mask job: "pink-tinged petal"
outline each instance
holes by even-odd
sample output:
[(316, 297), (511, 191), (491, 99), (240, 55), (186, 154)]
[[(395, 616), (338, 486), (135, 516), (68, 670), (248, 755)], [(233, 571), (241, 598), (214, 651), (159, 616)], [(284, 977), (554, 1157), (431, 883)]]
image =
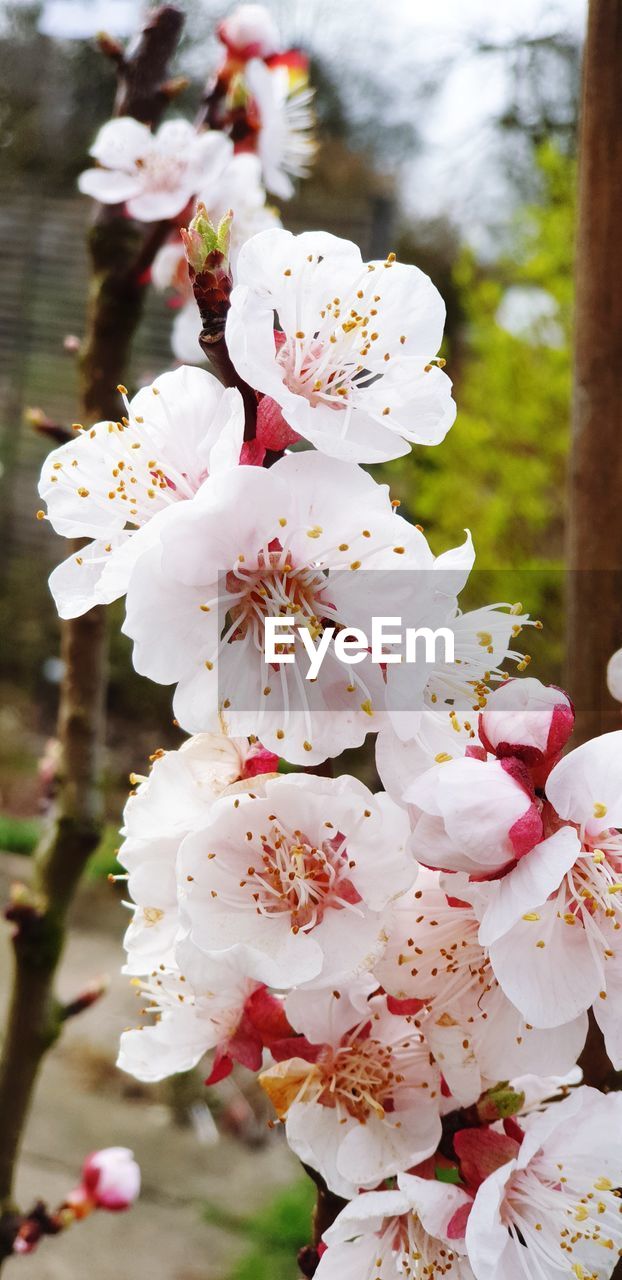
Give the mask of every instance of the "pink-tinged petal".
[(491, 1173), (516, 1158), (520, 1145), (513, 1139), (504, 1134), (500, 1134), (488, 1127), (484, 1126), (479, 1128), (463, 1129), (454, 1136), (454, 1148), (459, 1160), (463, 1179), (473, 1194)]
[(256, 1072), (261, 1068), (263, 1057), (263, 1039), (249, 1017), (244, 1013), (235, 1031), (226, 1041), (226, 1052), (235, 1061), (249, 1070)]
[(92, 1153), (84, 1163), (82, 1171), (82, 1187), (95, 1207), (115, 1212), (123, 1211), (131, 1207), (139, 1194), (141, 1179), (139, 1166), (134, 1159), (132, 1150), (120, 1147), (110, 1147)]
[(573, 731), (575, 718), (573, 703), (568, 699), (569, 706), (562, 702), (556, 704), (552, 716), (547, 743), (547, 755), (551, 757), (557, 757), (562, 751)]
[(488, 696), (486, 709), (479, 715), (479, 735), (486, 749), (500, 758), (514, 756), (520, 759), (532, 770), (541, 771), (543, 767), (552, 765), (559, 755), (572, 731), (574, 720), (574, 710), (571, 700), (563, 690), (542, 684), (539, 680), (528, 677), (507, 681)]
[(425, 1002), (417, 999), (401, 999), (388, 995), (387, 998), (387, 1007), (390, 1013), (395, 1015), (404, 1017), (417, 1015), (425, 1006)]
[(240, 465), (262, 467), (265, 458), (266, 448), (256, 439), (244, 442), (240, 454)]
[(209, 1074), (204, 1081), (205, 1087), (210, 1087), (229, 1077), (233, 1069), (233, 1059), (227, 1051), (219, 1047), (214, 1056), (212, 1068)]
[(521, 859), (530, 852), (541, 839), (543, 834), (543, 826), (539, 808), (534, 800), (525, 813), (510, 827), (508, 835), (517, 859)]
[(259, 402), (257, 413), (256, 439), (267, 450), (281, 452), (300, 439), (299, 434), (289, 426), (283, 415), (281, 408), (276, 402), (268, 396), (263, 396)]
[(252, 748), (245, 760), (242, 774), (243, 778), (250, 778), (264, 774), (277, 772), (280, 757), (260, 746)]
[(311, 1044), (304, 1036), (291, 1035), (287, 1038), (271, 1040), (269, 1046), (270, 1053), (275, 1062), (283, 1062), (295, 1057), (311, 1063), (316, 1062), (323, 1050), (324, 1046)]
[(485, 761), (463, 757), (438, 764), (415, 780), (404, 794), (404, 800), (421, 810), (423, 815), (415, 821), (413, 832), (413, 849), (417, 858), (427, 866), (453, 871), (465, 871), (475, 878), (487, 878), (503, 871), (516, 860), (518, 848), (522, 856), (527, 850), (530, 841), (542, 834), (538, 816), (534, 811), (533, 796), (525, 767), (517, 761)]
[(448, 1224), (447, 1229), (447, 1236), (450, 1241), (460, 1240), (464, 1240), (466, 1233), (468, 1222), (472, 1207), (472, 1200), (468, 1200), (455, 1211)]
[(271, 994), (265, 986), (260, 986), (246, 1001), (245, 1010), (246, 1016), (255, 1028), (260, 1036), (263, 1044), (269, 1047), (275, 1039), (280, 1040), (293, 1034), (285, 1012), (284, 1002)]

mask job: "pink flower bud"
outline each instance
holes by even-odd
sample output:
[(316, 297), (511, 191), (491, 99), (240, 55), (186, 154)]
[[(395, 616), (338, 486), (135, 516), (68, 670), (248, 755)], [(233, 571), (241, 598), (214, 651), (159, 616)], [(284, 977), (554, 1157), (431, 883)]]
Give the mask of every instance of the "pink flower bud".
[(495, 878), (504, 874), (543, 839), (543, 824), (529, 773), (524, 763), (513, 757), (496, 760), (463, 757), (438, 764), (416, 779), (405, 792), (405, 800), (420, 811), (414, 818), (412, 846), (418, 860), (426, 866), (442, 870), (467, 872), (474, 881)]
[(92, 1153), (84, 1163), (82, 1171), (82, 1190), (95, 1207), (115, 1212), (129, 1209), (139, 1194), (141, 1177), (139, 1167), (129, 1149), (121, 1147), (111, 1147)]
[(529, 768), (538, 772), (537, 783), (542, 786), (550, 769), (559, 757), (572, 731), (574, 723), (574, 710), (568, 695), (557, 687), (545, 685), (535, 678), (510, 680), (495, 690), (488, 699), (486, 708), (479, 716), (479, 736), (486, 750), (501, 758), (512, 756), (522, 760)]
[(218, 28), (218, 36), (226, 46), (230, 54), (242, 60), (246, 60), (254, 57), (267, 58), (279, 51), (279, 33), (274, 19), (263, 5), (254, 3), (238, 5), (229, 16), (221, 22)]

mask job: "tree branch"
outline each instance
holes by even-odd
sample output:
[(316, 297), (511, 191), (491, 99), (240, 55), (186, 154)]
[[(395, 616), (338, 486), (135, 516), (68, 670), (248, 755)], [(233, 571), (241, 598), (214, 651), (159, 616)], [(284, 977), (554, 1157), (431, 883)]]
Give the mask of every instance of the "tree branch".
[[(14, 923), (14, 978), (0, 1068), (0, 1263), (11, 1254), (19, 1221), (12, 1202), (15, 1172), (22, 1136), (42, 1059), (59, 1034), (66, 1012), (54, 994), (54, 981), (65, 938), (67, 912), (88, 857), (99, 842), (102, 822), (100, 767), (106, 681), (106, 638), (104, 609), (98, 608), (63, 625), (62, 650), (64, 669), (57, 730), (63, 752), (54, 827), (36, 855), (33, 886), (12, 903), (6, 914)], [(115, 206), (99, 209), (89, 236), (92, 276), (86, 337), (81, 357), (82, 408), (87, 422), (117, 417), (116, 385), (124, 379), (132, 339), (142, 312), (145, 284), (134, 268), (143, 243), (140, 229)], [(120, 71), (115, 113), (129, 114), (145, 123), (157, 124), (168, 99), (166, 88), (167, 68), (182, 29), (183, 17), (174, 7), (166, 6), (151, 13), (133, 55), (114, 58)]]
[(313, 1234), (312, 1244), (301, 1249), (298, 1255), (298, 1263), (303, 1276), (309, 1279), (314, 1276), (320, 1260), (318, 1249), (324, 1234), (333, 1223), (347, 1202), (338, 1196), (328, 1188), (324, 1180), (318, 1172), (309, 1166), (303, 1164), (303, 1168), (315, 1185), (317, 1190), (317, 1197), (312, 1220)]

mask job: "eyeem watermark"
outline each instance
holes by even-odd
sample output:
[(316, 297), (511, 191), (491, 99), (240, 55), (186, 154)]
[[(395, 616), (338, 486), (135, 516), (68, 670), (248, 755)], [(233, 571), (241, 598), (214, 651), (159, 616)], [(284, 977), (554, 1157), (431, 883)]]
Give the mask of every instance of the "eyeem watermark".
[(265, 620), (265, 636), (264, 659), (267, 664), (293, 664), (296, 660), (293, 648), (298, 636), (309, 659), (309, 665), (304, 677), (308, 680), (316, 680), (331, 646), (337, 660), (348, 666), (356, 665), (367, 659), (381, 666), (403, 663), (412, 664), (422, 661), (429, 665), (454, 663), (455, 637), (451, 628), (409, 627), (403, 629), (401, 616), (372, 617), (369, 637), (361, 628), (325, 626), (317, 635), (317, 644), (308, 626), (296, 626), (290, 617), (268, 616)]

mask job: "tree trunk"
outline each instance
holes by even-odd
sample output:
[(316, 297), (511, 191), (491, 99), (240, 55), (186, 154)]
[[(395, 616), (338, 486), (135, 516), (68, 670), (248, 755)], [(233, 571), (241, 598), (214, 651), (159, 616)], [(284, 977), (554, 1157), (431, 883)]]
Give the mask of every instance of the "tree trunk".
[(606, 691), (606, 664), (614, 650), (622, 646), (622, 234), (622, 7), (618, 0), (590, 0), (584, 71), (580, 139), (573, 430), (570, 460), (567, 559), (569, 569), (568, 610), (567, 685), (576, 702), (579, 741), (622, 726), (619, 706)]

